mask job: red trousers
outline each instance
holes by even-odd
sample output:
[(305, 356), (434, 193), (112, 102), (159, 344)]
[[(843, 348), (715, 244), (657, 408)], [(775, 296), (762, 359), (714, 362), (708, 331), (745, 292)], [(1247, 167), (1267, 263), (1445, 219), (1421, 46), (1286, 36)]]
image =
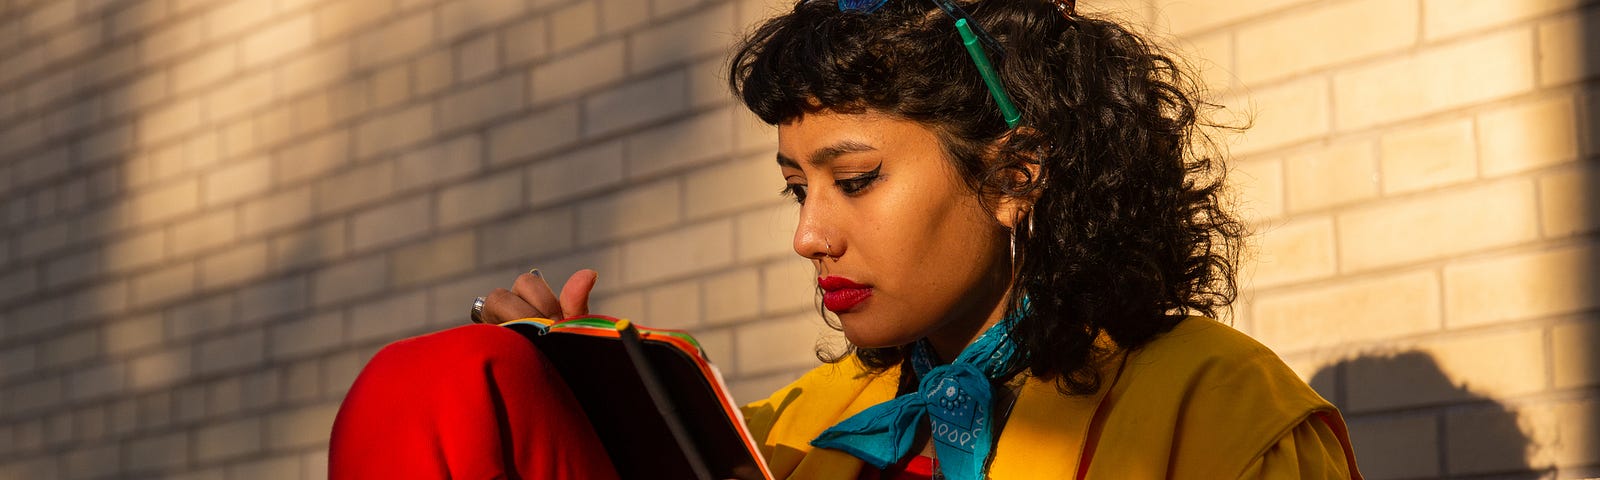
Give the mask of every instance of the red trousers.
[(414, 478), (489, 479), (614, 479), (618, 476), (587, 418), (560, 376), (533, 345), (516, 332), (498, 326), (470, 325), (396, 342), (379, 351), (358, 376), (340, 408), (332, 430), (329, 465), (331, 479), (391, 479)]

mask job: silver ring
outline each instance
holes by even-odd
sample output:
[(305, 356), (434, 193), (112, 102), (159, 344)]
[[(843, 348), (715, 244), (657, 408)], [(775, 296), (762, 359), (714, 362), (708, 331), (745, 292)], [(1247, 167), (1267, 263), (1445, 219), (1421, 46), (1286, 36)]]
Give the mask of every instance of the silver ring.
[(475, 297), (471, 310), (470, 318), (473, 323), (485, 323), (483, 316), (483, 311), (486, 301), (486, 297)]

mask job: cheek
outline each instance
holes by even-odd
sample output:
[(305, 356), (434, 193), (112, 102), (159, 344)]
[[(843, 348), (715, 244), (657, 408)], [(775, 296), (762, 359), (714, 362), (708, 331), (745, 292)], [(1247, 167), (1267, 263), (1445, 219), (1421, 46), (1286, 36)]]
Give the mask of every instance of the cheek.
[(870, 232), (876, 237), (874, 243), (884, 256), (882, 264), (904, 278), (917, 281), (922, 288), (969, 284), (964, 279), (982, 274), (993, 260), (994, 246), (999, 230), (992, 218), (974, 200), (960, 192), (946, 191), (934, 194), (935, 189), (930, 189), (911, 195), (906, 195), (887, 205), (875, 216), (882, 219), (875, 224)]
[(998, 263), (1004, 263), (1003, 240), (993, 220), (975, 201), (947, 189), (920, 189), (894, 196), (877, 205), (862, 235), (865, 258), (874, 270), (880, 291), (890, 308), (880, 314), (908, 329), (926, 329), (961, 311), (973, 292), (986, 289)]

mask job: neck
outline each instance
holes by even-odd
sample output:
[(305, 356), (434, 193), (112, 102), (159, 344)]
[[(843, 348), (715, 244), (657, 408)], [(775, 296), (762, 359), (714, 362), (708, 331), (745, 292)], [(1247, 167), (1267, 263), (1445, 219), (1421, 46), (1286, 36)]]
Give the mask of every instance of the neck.
[(937, 357), (936, 362), (940, 365), (954, 361), (964, 349), (980, 335), (1004, 318), (1010, 305), (1010, 288), (1008, 287), (998, 298), (989, 303), (988, 311), (980, 310), (967, 321), (953, 321), (945, 328), (930, 334), (926, 337)]

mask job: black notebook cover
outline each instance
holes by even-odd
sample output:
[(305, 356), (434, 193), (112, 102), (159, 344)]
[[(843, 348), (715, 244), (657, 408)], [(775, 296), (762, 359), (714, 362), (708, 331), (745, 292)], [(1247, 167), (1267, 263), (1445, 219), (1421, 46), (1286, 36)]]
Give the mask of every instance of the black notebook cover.
[[(664, 408), (654, 400), (620, 339), (616, 318), (591, 316), (550, 324), (548, 320), (524, 320), (505, 324), (533, 342), (562, 376), (587, 415), (622, 479), (694, 479), (698, 477), (663, 415)], [(721, 380), (687, 332), (640, 329), (639, 337), (648, 366), (658, 380), (693, 446), (713, 479), (763, 480), (769, 477), (756, 446)]]

